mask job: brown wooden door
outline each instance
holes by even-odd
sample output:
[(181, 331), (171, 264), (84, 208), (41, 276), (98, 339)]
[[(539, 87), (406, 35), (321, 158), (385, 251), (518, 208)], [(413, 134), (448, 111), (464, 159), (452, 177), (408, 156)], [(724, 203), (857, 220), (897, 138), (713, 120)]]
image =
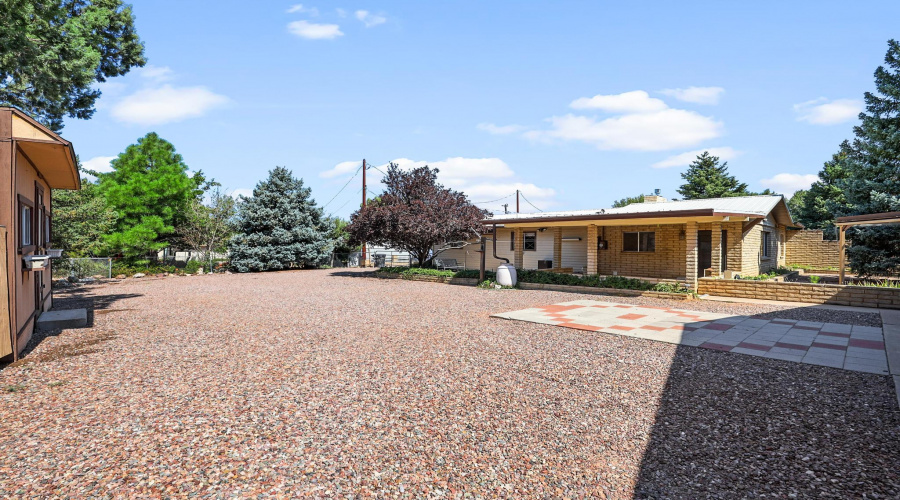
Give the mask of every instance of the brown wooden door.
[(708, 230), (700, 230), (698, 233), (698, 277), (703, 277), (706, 269), (711, 267), (712, 263), (711, 259), (712, 249), (712, 231)]

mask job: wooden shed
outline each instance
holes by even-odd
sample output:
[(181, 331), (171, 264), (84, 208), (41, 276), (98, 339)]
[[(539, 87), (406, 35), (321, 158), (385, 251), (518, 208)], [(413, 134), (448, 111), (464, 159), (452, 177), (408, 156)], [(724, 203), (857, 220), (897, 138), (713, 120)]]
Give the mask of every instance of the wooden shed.
[(80, 189), (80, 181), (74, 151), (71, 144), (18, 109), (0, 106), (0, 191), (2, 195), (0, 206), (0, 279), (5, 285), (0, 287), (0, 335), (0, 357), (15, 359), (31, 338), (37, 317), (52, 307), (50, 262), (48, 256), (52, 223), (52, 189)]

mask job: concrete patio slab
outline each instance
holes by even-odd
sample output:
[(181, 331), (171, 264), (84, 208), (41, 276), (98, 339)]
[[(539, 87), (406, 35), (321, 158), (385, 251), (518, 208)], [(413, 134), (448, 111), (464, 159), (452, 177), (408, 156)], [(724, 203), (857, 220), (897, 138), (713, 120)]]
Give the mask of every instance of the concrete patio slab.
[(650, 307), (585, 300), (578, 300), (558, 304), (497, 314), (492, 317), (544, 324), (718, 350), (728, 352), (785, 360), (875, 374), (900, 376), (900, 311), (891, 311), (893, 324), (886, 322), (884, 330), (876, 327), (775, 318), (771, 319), (654, 307)]
[(81, 328), (87, 326), (87, 313), (86, 309), (68, 309), (64, 310), (53, 310), (42, 313), (37, 320), (36, 325), (39, 329), (45, 330), (73, 328)]

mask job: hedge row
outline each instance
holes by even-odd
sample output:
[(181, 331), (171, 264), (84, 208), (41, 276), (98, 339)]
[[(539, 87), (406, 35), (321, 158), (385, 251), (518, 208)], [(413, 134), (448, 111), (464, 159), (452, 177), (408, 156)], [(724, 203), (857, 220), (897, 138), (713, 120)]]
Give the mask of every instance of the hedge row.
[[(645, 291), (656, 291), (674, 293), (692, 293), (692, 290), (682, 284), (670, 283), (660, 283), (654, 284), (635, 278), (628, 278), (617, 276), (610, 276), (604, 277), (597, 275), (580, 276), (568, 274), (519, 269), (517, 275), (520, 282), (527, 283), (548, 284), (623, 289)], [(395, 267), (382, 267), (379, 272), (409, 275), (423, 275), (465, 278), (479, 278), (479, 270), (462, 270), (458, 271), (423, 268)], [(485, 279), (495, 280), (495, 272), (485, 271)]]

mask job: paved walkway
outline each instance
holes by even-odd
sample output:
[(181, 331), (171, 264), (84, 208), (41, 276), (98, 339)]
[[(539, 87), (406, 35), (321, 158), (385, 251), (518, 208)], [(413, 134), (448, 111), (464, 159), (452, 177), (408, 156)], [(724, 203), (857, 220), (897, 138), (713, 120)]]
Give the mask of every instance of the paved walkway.
[(717, 350), (885, 375), (889, 373), (882, 328), (844, 324), (801, 321), (786, 319), (766, 319), (696, 311), (690, 311), (659, 307), (637, 306), (587, 300), (577, 300), (553, 305), (492, 315), (495, 317), (647, 339), (683, 345), (695, 346)]

